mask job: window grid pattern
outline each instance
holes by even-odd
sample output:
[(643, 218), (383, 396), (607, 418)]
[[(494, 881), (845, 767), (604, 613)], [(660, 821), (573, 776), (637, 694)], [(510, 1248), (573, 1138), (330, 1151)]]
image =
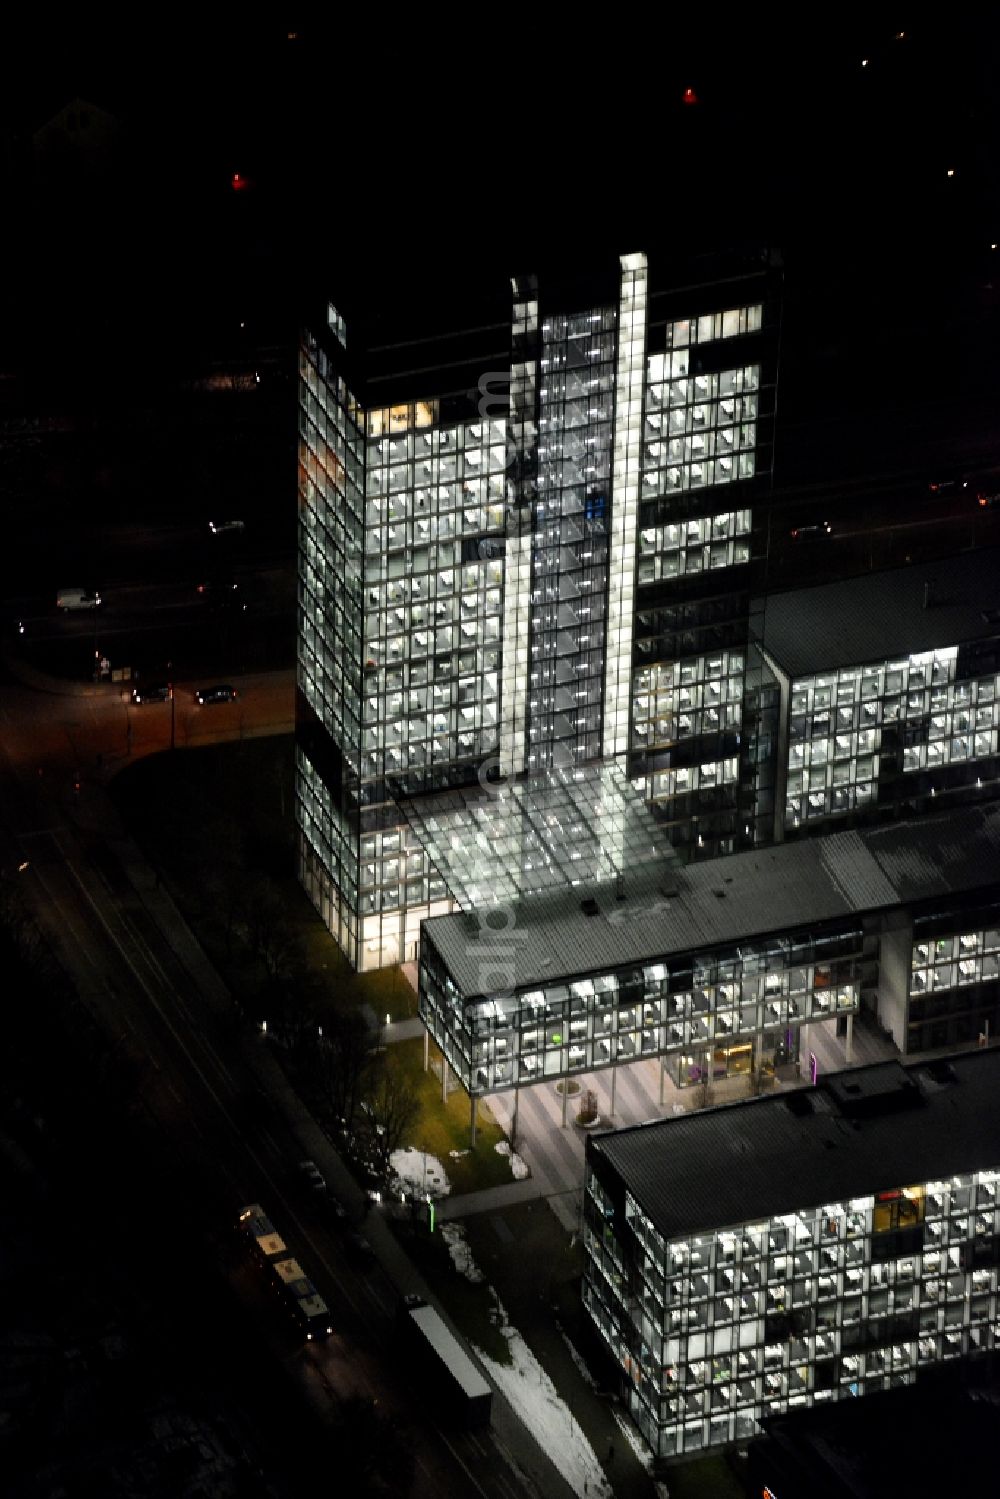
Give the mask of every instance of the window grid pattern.
[(369, 439), (401, 435), (414, 430), (430, 428), (438, 423), (439, 402), (431, 400), (405, 403), (369, 410), (366, 416), (365, 429)]
[(646, 806), (615, 762), (604, 762), (594, 766), (550, 770), (515, 781), (405, 801), (402, 808), (463, 908), (471, 910), (513, 902), (538, 894), (608, 881), (622, 869), (671, 861), (672, 850)]
[(642, 498), (653, 498), (754, 477), (760, 365), (752, 364), (716, 373), (689, 373), (690, 350), (679, 346), (671, 352), (650, 356), (647, 362), (646, 410), (643, 453)]
[(619, 315), (618, 363), (615, 390), (612, 513), (610, 517), (610, 575), (614, 582), (608, 593), (607, 666), (604, 694), (603, 753), (622, 756), (628, 748), (629, 722), (629, 687), (632, 659), (636, 549), (643, 415), (643, 384), (645, 361), (647, 272), (645, 255), (622, 257)]
[(743, 652), (722, 652), (708, 656), (704, 655), (637, 669), (633, 679), (633, 748), (647, 749), (664, 746), (702, 735), (729, 731), (738, 732), (741, 722), (745, 675), (745, 656)]
[(739, 784), (739, 761), (735, 756), (688, 766), (681, 766), (653, 772), (646, 777), (649, 799), (655, 803), (667, 803), (680, 796)]
[(524, 493), (525, 475), (536, 471), (538, 437), (537, 408), (538, 366), (531, 354), (537, 342), (539, 309), (536, 298), (514, 295), (512, 338), (514, 356), (511, 367), (508, 430), (508, 467), (506, 483), (508, 525), (504, 600), (500, 746), (501, 766), (506, 777), (524, 771), (528, 697), (530, 608), (533, 546), (530, 525), (531, 509)]
[(364, 421), (359, 408), (313, 338), (307, 335), (300, 348), (298, 590), (299, 594), (298, 681), (302, 692), (355, 771), (359, 764), (361, 730), (358, 709), (360, 683), (364, 452), (359, 422)]
[(910, 997), (916, 997), (936, 992), (1000, 979), (1000, 928), (983, 928), (978, 930), (918, 940), (913, 943), (911, 957)]
[(393, 828), (362, 836), (360, 842), (360, 882), (362, 915), (368, 915), (381, 910), (394, 910), (448, 899), (444, 881), (434, 869), (427, 856), (405, 823)]
[(357, 835), (343, 816), (323, 781), (301, 749), (296, 750), (296, 816), (300, 842), (300, 875), (311, 898), (320, 910), (326, 924), (351, 962), (357, 964), (359, 933), (358, 906), (358, 850)]
[(638, 583), (645, 584), (683, 576), (689, 576), (750, 562), (751, 510), (744, 509), (710, 515), (643, 529), (639, 536)]
[(655, 1455), (673, 1458), (757, 1435), (763, 1417), (828, 1400), (851, 1398), (914, 1382), (920, 1368), (987, 1351), (998, 1341), (997, 1268), (1000, 1222), (997, 1206), (998, 1171), (991, 1169), (801, 1210), (761, 1222), (665, 1241), (627, 1193), (623, 1224), (591, 1172), (586, 1186), (584, 1305), (629, 1383), (630, 1411)]
[(327, 311), (327, 325), (345, 350), (347, 346), (347, 337), (345, 320), (333, 303), (329, 301)]
[(878, 762), (885, 727), (893, 726), (903, 735), (902, 770), (907, 773), (989, 758), (1000, 750), (1000, 673), (956, 681), (958, 649), (953, 647), (877, 664), (842, 668), (836, 672), (795, 679), (790, 688), (789, 739), (785, 811), (786, 824), (844, 812), (873, 800), (877, 788)]
[(538, 490), (535, 504), (529, 675), (528, 770), (536, 770), (600, 756), (609, 557), (608, 534), (616, 364), (616, 309), (607, 308), (543, 321), (539, 392)]
[(367, 447), (366, 554), (364, 595), (363, 776), (374, 781), (419, 775), (458, 760), (469, 759), (494, 746), (498, 732), (501, 623), (503, 610), (503, 564), (505, 423), (485, 420), (448, 427), (423, 427), (369, 440)]
[[(790, 939), (776, 940), (766, 952), (744, 947), (742, 958), (729, 954), (653, 964), (468, 1003), (429, 942), (421, 944), (420, 1015), (469, 1093), (477, 1095), (663, 1054), (676, 1057), (678, 1082), (686, 1084), (709, 1050), (738, 1036), (761, 1042), (766, 1033), (783, 1035), (788, 1029), (855, 1011), (859, 1005), (861, 933), (841, 933), (815, 945)], [(483, 941), (484, 970), (494, 974), (499, 966), (498, 949)]]

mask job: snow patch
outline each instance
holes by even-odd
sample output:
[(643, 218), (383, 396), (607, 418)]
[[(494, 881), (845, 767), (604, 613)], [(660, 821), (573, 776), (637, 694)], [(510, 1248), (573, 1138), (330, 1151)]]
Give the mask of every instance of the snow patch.
[(391, 1152), (389, 1164), (395, 1178), (389, 1191), (399, 1192), (401, 1188), (408, 1187), (412, 1192), (438, 1199), (451, 1193), (451, 1185), (443, 1166), (436, 1157), (412, 1147)]
[(448, 1248), (451, 1259), (457, 1271), (473, 1283), (481, 1283), (484, 1277), (473, 1259), (464, 1235), (464, 1231), (459, 1224), (444, 1222), (440, 1228), (441, 1235)]
[(643, 1444), (632, 1422), (628, 1420), (617, 1410), (613, 1410), (612, 1413), (619, 1428), (638, 1461), (647, 1472), (652, 1472), (652, 1454)]
[(509, 1141), (502, 1140), (494, 1146), (495, 1151), (502, 1156), (510, 1157), (511, 1168), (514, 1179), (519, 1180), (527, 1178), (530, 1174), (527, 1165), (516, 1152), (512, 1153)]
[[(493, 1382), (500, 1390), (525, 1426), (530, 1430), (579, 1499), (613, 1499), (613, 1491), (594, 1452), (582, 1430), (520, 1334), (509, 1322), (505, 1309), (491, 1286), (491, 1293), (499, 1320), (499, 1330), (508, 1342), (511, 1359), (510, 1365), (499, 1365), (477, 1347), (476, 1352)], [(446, 1222), (441, 1228), (456, 1267), (471, 1280), (481, 1281), (483, 1277), (469, 1252), (461, 1225)]]

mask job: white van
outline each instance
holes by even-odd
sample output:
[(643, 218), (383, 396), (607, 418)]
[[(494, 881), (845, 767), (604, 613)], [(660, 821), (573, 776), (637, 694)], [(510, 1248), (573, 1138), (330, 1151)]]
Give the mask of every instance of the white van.
[(101, 597), (98, 591), (79, 588), (67, 588), (58, 591), (56, 602), (58, 608), (64, 611), (95, 609), (101, 605)]

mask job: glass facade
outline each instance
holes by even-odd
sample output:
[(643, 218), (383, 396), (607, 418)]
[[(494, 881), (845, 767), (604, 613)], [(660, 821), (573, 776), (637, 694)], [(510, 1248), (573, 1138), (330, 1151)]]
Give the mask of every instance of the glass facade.
[(994, 1348), (1000, 1332), (997, 1286), (1000, 1233), (997, 1169), (887, 1188), (874, 1194), (806, 1206), (793, 1213), (665, 1239), (627, 1190), (621, 1212), (612, 1189), (588, 1168), (585, 1197), (583, 1303), (626, 1388), (630, 1413), (655, 1457), (671, 1459), (742, 1441), (760, 1433), (762, 1418), (800, 1406), (855, 1397), (914, 1382), (921, 1369)]
[(654, 863), (666, 870), (674, 860), (670, 843), (644, 802), (613, 761), (569, 770), (556, 770), (463, 792), (406, 801), (402, 806), (422, 845), (443, 873), (449, 889), (463, 910), (472, 911), (517, 902), (541, 893), (591, 886), (616, 877), (624, 870)]
[[(756, 425), (760, 369), (756, 364), (712, 374), (691, 372), (689, 323), (674, 323), (669, 331), (672, 348), (668, 353), (651, 356), (648, 362), (646, 432), (643, 454), (642, 493), (644, 499), (754, 477)], [(762, 308), (749, 309), (759, 330)]]
[(503, 626), (502, 701), (499, 768), (506, 777), (514, 777), (525, 769), (532, 599), (532, 538), (538, 456), (538, 373), (537, 357), (539, 306), (534, 288), (515, 281), (507, 443), (507, 544)]
[[(761, 468), (763, 398), (771, 380), (759, 358), (765, 321), (764, 303), (667, 320), (655, 338), (662, 347), (647, 355), (636, 573), (636, 603), (629, 762), (685, 858), (711, 857), (770, 840), (773, 772), (769, 762), (777, 716), (777, 685), (749, 665), (750, 605), (747, 578), (764, 542), (754, 534), (753, 482)], [(734, 484), (741, 486), (724, 500), (720, 488)]]
[(906, 1044), (907, 1053), (973, 1043), (1000, 1035), (1000, 905), (977, 910), (943, 910), (914, 919), (910, 964)]
[(374, 788), (399, 785), (412, 792), (448, 782), (440, 768), (492, 751), (498, 738), (500, 646), (503, 605), (503, 573), (505, 432), (503, 422), (478, 421), (447, 427), (431, 425), (434, 410), (417, 402), (412, 430), (368, 439), (366, 477), (362, 783)]
[(649, 583), (690, 575), (750, 562), (751, 511), (742, 510), (695, 518), (682, 522), (647, 528), (640, 533), (638, 583)]
[(608, 756), (625, 756), (629, 746), (630, 682), (632, 667), (636, 566), (636, 538), (642, 454), (644, 377), (648, 296), (648, 267), (644, 255), (631, 255), (622, 258), (615, 402), (613, 465), (614, 506), (610, 519), (610, 573), (615, 582), (608, 595), (607, 660), (604, 689), (603, 753)]
[(314, 337), (306, 336), (300, 348), (299, 381), (299, 572), (298, 685), (312, 709), (330, 733), (355, 772), (360, 770), (362, 598), (364, 558), (364, 419), (355, 399)]
[(476, 952), (482, 955), (484, 980), (495, 992), (486, 999), (463, 994), (426, 933), (420, 956), (420, 1015), (458, 1077), (472, 1096), (656, 1056), (667, 1056), (676, 1083), (685, 1088), (730, 1065), (722, 1056), (738, 1041), (745, 1041), (765, 1068), (797, 1055), (797, 1028), (805, 1023), (828, 1020), (858, 1009), (863, 942), (860, 928), (783, 936), (725, 951), (666, 956), (659, 963), (621, 967), (506, 993), (501, 983), (505, 944), (518, 940), (490, 927), (488, 911), (484, 912)]
[[(614, 759), (662, 816), (671, 840), (692, 855), (722, 852), (758, 838), (761, 698), (751, 696), (746, 661), (750, 591), (733, 582), (753, 554), (751, 484), (758, 470), (763, 392), (774, 387), (761, 362), (764, 302), (655, 320), (646, 256), (622, 256), (614, 278), (602, 271), (599, 292), (559, 293), (550, 306), (531, 277), (514, 280), (508, 366), (480, 372), (477, 416), (446, 359), (411, 370), (402, 352), (398, 383), (408, 398), (385, 403), (395, 379), (378, 368), (378, 401), (352, 391), (350, 370), (366, 368), (340, 306), (328, 302), (301, 344), (299, 402), (299, 844), (302, 881), (354, 963), (367, 967), (414, 955), (421, 916), (456, 898), (402, 805), (475, 783), (484, 765), (510, 779)], [(530, 835), (511, 855), (526, 870), (533, 847)], [(712, 283), (697, 288), (696, 303), (720, 295)], [(718, 487), (743, 485), (722, 504)]]
[(847, 813), (888, 797), (934, 793), (934, 774), (995, 759), (1000, 746), (1000, 674), (960, 675), (959, 647), (950, 647), (902, 658), (793, 679), (789, 690), (788, 747), (784, 816), (786, 833), (807, 821)]
[(528, 770), (597, 759), (601, 751), (601, 716), (605, 662), (605, 631), (609, 578), (608, 525), (612, 509), (611, 474), (616, 362), (616, 309), (609, 308), (543, 320), (541, 331), (537, 497), (535, 506), (529, 654)]

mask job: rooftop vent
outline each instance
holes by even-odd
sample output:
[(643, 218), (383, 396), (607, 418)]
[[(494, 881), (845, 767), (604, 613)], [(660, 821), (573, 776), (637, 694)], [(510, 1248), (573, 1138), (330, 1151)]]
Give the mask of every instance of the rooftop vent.
[(673, 898), (678, 896), (679, 892), (677, 886), (664, 885), (659, 887), (659, 893), (667, 898)]
[(580, 907), (586, 916), (595, 916), (599, 914), (599, 906), (597, 900), (592, 897), (588, 897), (580, 902)]
[(814, 1114), (811, 1090), (803, 1089), (797, 1089), (788, 1094), (784, 1100), (785, 1105), (789, 1112), (798, 1117), (804, 1117)]
[(921, 1103), (920, 1092), (914, 1080), (898, 1062), (892, 1061), (856, 1069), (850, 1072), (828, 1074), (822, 1084), (843, 1117), (859, 1118), (888, 1114), (908, 1109)]

